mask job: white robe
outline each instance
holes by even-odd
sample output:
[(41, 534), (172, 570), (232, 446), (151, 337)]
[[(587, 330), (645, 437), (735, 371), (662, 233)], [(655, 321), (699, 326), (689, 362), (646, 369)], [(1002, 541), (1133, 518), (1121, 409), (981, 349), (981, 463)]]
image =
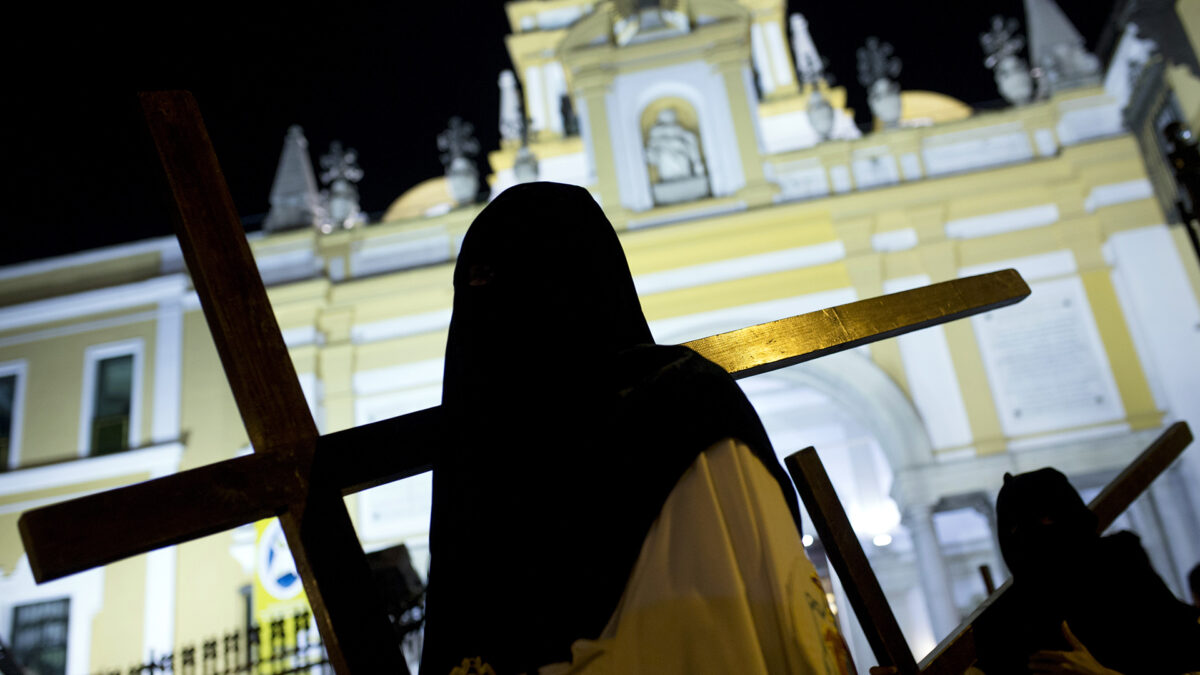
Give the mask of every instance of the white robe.
[[(571, 663), (555, 663), (538, 669), (539, 675), (662, 674), (733, 673), (746, 675), (796, 673), (843, 674), (854, 671), (816, 571), (804, 550), (790, 512), (777, 483), (746, 445), (727, 438), (700, 454), (674, 488), (647, 535), (621, 600), (599, 639), (574, 642)], [(614, 486), (614, 495), (619, 499), (620, 486)]]

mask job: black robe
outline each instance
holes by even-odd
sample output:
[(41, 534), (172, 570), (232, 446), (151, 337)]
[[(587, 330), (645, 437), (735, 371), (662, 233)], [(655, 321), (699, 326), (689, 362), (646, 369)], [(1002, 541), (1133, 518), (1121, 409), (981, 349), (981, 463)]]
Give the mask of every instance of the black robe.
[(1013, 585), (995, 607), (974, 625), (979, 667), (988, 675), (1027, 673), (1030, 656), (1038, 650), (1068, 651), (1070, 647), (1062, 634), (1061, 625), (1065, 620), (1073, 634), (1102, 665), (1123, 674), (1172, 675), (1200, 670), (1200, 611), (1176, 599), (1153, 569), (1136, 535), (1125, 531), (1099, 538), (1096, 518), (1061, 473), (1049, 468), (1012, 477), (1007, 475), (996, 506), (1001, 551), (1013, 575)]
[(654, 345), (616, 234), (587, 190), (570, 186), (538, 182), (510, 188), (482, 211), (465, 236), (454, 273), (455, 296), (446, 354), (443, 401), (450, 422), (451, 448), (435, 463), (431, 539), (431, 567), (422, 673), (443, 674), (466, 659), (481, 658), (499, 673), (532, 672), (542, 665), (569, 660), (572, 641), (598, 637), (617, 605), (645, 537), (672, 488), (703, 449), (729, 436), (744, 441), (778, 481), (797, 525), (800, 521), (795, 494), (752, 407), (727, 372), (684, 347)]

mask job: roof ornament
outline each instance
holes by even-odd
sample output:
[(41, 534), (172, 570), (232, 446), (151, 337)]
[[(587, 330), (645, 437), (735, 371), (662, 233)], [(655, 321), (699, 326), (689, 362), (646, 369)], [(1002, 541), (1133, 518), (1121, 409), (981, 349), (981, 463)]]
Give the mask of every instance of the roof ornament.
[(1100, 80), (1100, 60), (1085, 49), (1083, 38), (1053, 0), (1024, 0), (1028, 30), (1030, 58), (1035, 69), (1033, 75), (1038, 78), (1039, 95), (1044, 91), (1046, 95), (1062, 90), (1098, 84)]
[(506, 69), (500, 72), (498, 83), (500, 91), (499, 129), (502, 145), (514, 145), (522, 140), (525, 135), (526, 127), (521, 110), (520, 94), (517, 88), (517, 80), (512, 70)]
[(365, 217), (361, 211), (356, 183), (365, 175), (357, 163), (357, 152), (352, 148), (344, 149), (340, 141), (335, 140), (330, 145), (329, 151), (319, 159), (322, 168), (321, 181), (327, 188), (320, 193), (325, 206), (326, 217), (317, 228), (322, 232), (327, 234), (339, 229), (351, 229), (365, 223)]
[(895, 79), (901, 71), (902, 61), (894, 55), (894, 48), (890, 43), (882, 42), (875, 36), (867, 38), (866, 44), (857, 50), (858, 81), (868, 89), (868, 103), (879, 127), (889, 128), (898, 126), (901, 116), (901, 107), (900, 88)]
[(790, 19), (793, 51), (798, 72), (802, 83), (811, 89), (806, 108), (808, 119), (821, 142), (830, 138), (834, 123), (834, 110), (822, 91), (821, 85), (829, 85), (825, 71), (827, 63), (817, 51), (808, 29), (808, 22), (801, 13), (792, 13)]
[(1005, 18), (998, 15), (991, 18), (991, 29), (978, 37), (985, 54), (984, 66), (992, 70), (999, 91), (1005, 100), (1014, 105), (1022, 105), (1032, 100), (1034, 92), (1033, 76), (1024, 60), (1018, 55), (1025, 45), (1024, 37), (1019, 34), (1019, 22), (1013, 18)]
[(266, 233), (306, 227), (319, 227), (326, 219), (325, 209), (320, 196), (308, 151), (308, 143), (300, 125), (292, 125), (287, 131), (269, 198), (270, 208), (263, 225)]
[(479, 189), (479, 176), (477, 168), (471, 158), (477, 155), (480, 149), (479, 143), (474, 137), (474, 126), (460, 117), (455, 116), (450, 118), (446, 129), (437, 136), (437, 144), (441, 153), (440, 158), (446, 170), (449, 192), (456, 203), (460, 205), (475, 202)]
[(514, 161), (513, 170), (517, 182), (522, 183), (536, 181), (538, 176), (538, 160), (529, 147), (530, 121), (522, 115), (521, 105), (516, 78), (512, 70), (503, 70), (499, 76), (500, 98), (500, 121), (499, 125), (502, 147), (511, 147), (519, 144)]

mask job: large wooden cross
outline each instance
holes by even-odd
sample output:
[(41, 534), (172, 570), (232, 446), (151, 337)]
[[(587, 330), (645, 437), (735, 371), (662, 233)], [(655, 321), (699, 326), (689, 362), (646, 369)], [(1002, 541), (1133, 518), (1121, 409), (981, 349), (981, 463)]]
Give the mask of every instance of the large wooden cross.
[[(279, 516), (332, 664), (339, 673), (407, 672), (344, 503), (344, 495), (431, 469), (443, 438), (439, 407), (321, 437), (317, 431), (196, 104), (188, 92), (143, 93), (140, 100), (174, 200), (176, 230), (190, 274), (255, 453), (134, 485), (26, 512), (19, 525), (33, 574), (39, 583), (272, 516)], [(766, 372), (892, 336), (1013, 304), (1029, 295), (1028, 287), (1014, 270), (1005, 270), (856, 302), (686, 343), (739, 378)]]

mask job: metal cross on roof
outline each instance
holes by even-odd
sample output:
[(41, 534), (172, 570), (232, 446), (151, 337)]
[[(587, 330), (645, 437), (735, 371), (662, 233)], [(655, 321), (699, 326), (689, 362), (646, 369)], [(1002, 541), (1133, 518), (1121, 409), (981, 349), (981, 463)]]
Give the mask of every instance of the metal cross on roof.
[[(432, 469), (442, 438), (440, 407), (322, 436), (317, 431), (196, 104), (188, 91), (141, 94), (141, 103), (173, 197), (176, 234), (255, 453), (153, 480), (26, 512), (20, 519), (21, 533), (34, 577), (42, 582), (273, 516), (279, 516), (332, 665), (340, 673), (406, 672), (406, 668), (343, 501), (344, 495)], [(834, 307), (685, 343), (738, 378), (762, 373), (886, 338), (1016, 303), (1029, 295), (1029, 288), (1014, 270), (1004, 270)]]

